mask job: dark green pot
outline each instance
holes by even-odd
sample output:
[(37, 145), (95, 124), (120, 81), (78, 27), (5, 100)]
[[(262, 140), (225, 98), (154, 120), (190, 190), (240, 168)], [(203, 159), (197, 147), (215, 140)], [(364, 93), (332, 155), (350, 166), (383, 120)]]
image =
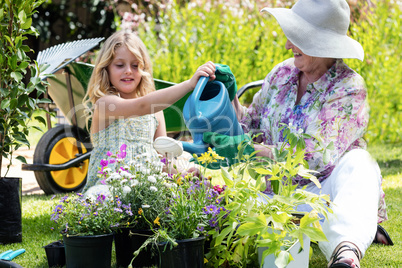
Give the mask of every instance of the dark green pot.
[(187, 268), (200, 268), (204, 267), (204, 249), (205, 237), (197, 237), (199, 238), (180, 240), (176, 241), (178, 244), (178, 246), (172, 248), (165, 243), (158, 243), (159, 253), (159, 268), (170, 268), (174, 267)]
[(113, 234), (106, 234), (104, 235), (82, 236), (63, 236), (63, 240), (65, 249), (66, 261), (66, 267), (69, 268), (110, 268), (111, 266), (111, 258), (113, 239)]
[[(130, 263), (133, 258), (133, 253), (140, 248), (147, 239), (155, 233), (151, 229), (145, 230), (138, 230), (131, 228), (121, 228), (115, 235), (115, 239), (116, 261), (117, 267), (127, 267)], [(152, 251), (152, 244), (149, 244), (146, 248), (141, 251), (138, 256), (134, 259), (132, 263), (133, 267), (151, 267), (156, 266), (158, 262), (158, 258), (157, 253)]]
[(22, 199), (22, 179), (20, 178), (5, 177), (0, 179), (0, 244), (18, 243), (22, 242)]

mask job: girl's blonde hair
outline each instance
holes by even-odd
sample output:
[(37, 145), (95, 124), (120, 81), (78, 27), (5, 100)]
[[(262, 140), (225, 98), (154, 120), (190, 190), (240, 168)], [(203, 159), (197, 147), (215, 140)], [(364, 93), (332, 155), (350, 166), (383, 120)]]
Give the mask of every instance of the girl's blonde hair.
[(110, 81), (107, 69), (115, 57), (115, 52), (117, 48), (124, 46), (133, 54), (138, 61), (138, 69), (142, 77), (137, 89), (136, 96), (141, 97), (155, 90), (155, 87), (152, 74), (152, 66), (150, 58), (146, 48), (141, 39), (133, 32), (122, 30), (115, 33), (108, 38), (103, 45), (98, 54), (92, 74), (90, 78), (86, 94), (83, 100), (83, 103), (86, 108), (87, 120), (91, 117), (93, 111), (93, 107), (97, 100), (103, 96), (110, 94), (118, 95), (118, 91), (113, 86)]

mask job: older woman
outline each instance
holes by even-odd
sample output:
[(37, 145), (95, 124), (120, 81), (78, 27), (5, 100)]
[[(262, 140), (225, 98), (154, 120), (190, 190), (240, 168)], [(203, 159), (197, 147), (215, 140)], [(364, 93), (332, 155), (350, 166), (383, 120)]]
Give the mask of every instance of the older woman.
[[(318, 178), (322, 185), (322, 190), (318, 189), (314, 184), (304, 180), (296, 181), (300, 185), (307, 185), (307, 191), (318, 193), (329, 194), (334, 204), (333, 212), (323, 224), (323, 229), (329, 241), (318, 244), (329, 262), (328, 267), (360, 267), (360, 260), (373, 240), (387, 242), (383, 235), (376, 237), (377, 223), (386, 219), (385, 206), (381, 184), (381, 175), (378, 166), (366, 151), (366, 143), (363, 137), (368, 125), (369, 109), (367, 102), (367, 92), (363, 78), (343, 62), (342, 58), (355, 58), (363, 61), (364, 51), (360, 44), (347, 36), (350, 19), (350, 11), (346, 0), (299, 0), (291, 9), (275, 8), (264, 8), (263, 10), (273, 15), (279, 23), (287, 38), (286, 49), (292, 50), (294, 57), (275, 66), (265, 79), (261, 90), (255, 95), (251, 106), (247, 109), (241, 106), (236, 97), (234, 104), (238, 118), (247, 132), (262, 133), (259, 137), (261, 144), (255, 146), (255, 150), (261, 150), (258, 154), (273, 158), (269, 147), (273, 147), (284, 141), (279, 123), (291, 124), (311, 135), (311, 139), (306, 140), (307, 152), (314, 151), (317, 143), (327, 145), (333, 142), (335, 149), (330, 152), (330, 162), (324, 166), (322, 152), (307, 154), (308, 167), (319, 172)], [(273, 194), (269, 186), (265, 193)], [(212, 141), (203, 139), (208, 143)]]

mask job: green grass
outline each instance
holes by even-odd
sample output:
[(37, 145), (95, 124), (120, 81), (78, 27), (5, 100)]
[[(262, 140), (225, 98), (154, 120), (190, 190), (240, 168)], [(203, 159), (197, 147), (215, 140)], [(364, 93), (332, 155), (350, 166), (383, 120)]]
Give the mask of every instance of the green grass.
[[(384, 177), (383, 187), (386, 195), (386, 200), (388, 208), (388, 214), (389, 220), (382, 224), (388, 232), (396, 245), (390, 247), (373, 245), (367, 250), (366, 255), (361, 264), (362, 267), (402, 267), (402, 244), (398, 241), (401, 241), (402, 227), (402, 219), (400, 216), (402, 213), (402, 164), (401, 160), (402, 156), (402, 144), (393, 145), (388, 144), (374, 146), (369, 148), (370, 152), (379, 163)], [(22, 222), (23, 232), (23, 242), (14, 244), (4, 245), (0, 245), (0, 253), (10, 249), (14, 250), (22, 248), (26, 249), (25, 253), (15, 258), (14, 261), (24, 267), (31, 268), (48, 267), (44, 246), (61, 238), (59, 234), (51, 230), (52, 224), (50, 220), (51, 210), (58, 198), (52, 199), (51, 196), (39, 195), (26, 195), (22, 197), (23, 218)], [(326, 260), (316, 245), (313, 245), (314, 253), (310, 262), (310, 268), (326, 267)], [(115, 255), (113, 252), (112, 259), (112, 267), (115, 267)]]

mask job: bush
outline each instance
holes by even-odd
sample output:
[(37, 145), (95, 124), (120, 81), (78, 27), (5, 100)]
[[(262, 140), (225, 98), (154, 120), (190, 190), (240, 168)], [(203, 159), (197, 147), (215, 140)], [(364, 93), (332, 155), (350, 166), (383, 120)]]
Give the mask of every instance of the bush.
[[(224, 1), (209, 1), (203, 0), (180, 6), (175, 4), (178, 1), (172, 1), (171, 5), (161, 9), (158, 20), (148, 20), (147, 27), (140, 27), (138, 31), (148, 48), (153, 59), (154, 67), (154, 77), (174, 82), (179, 82), (189, 78), (199, 65), (209, 60), (220, 63), (229, 65), (236, 77), (238, 86), (257, 80), (263, 79), (276, 64), (293, 55), (284, 48), (286, 38), (273, 16), (259, 13), (262, 4), (254, 0), (252, 4), (228, 4)], [(402, 120), (402, 90), (401, 53), (397, 50), (401, 40), (401, 8), (391, 1), (380, 1), (370, 8), (361, 5), (352, 8), (353, 13), (356, 18), (351, 25), (349, 34), (363, 45), (365, 52), (365, 59), (363, 63), (357, 60), (346, 60), (347, 64), (363, 76), (366, 80), (371, 108), (371, 120), (366, 138), (372, 143), (385, 142), (397, 142), (401, 141), (402, 128), (398, 122)], [(242, 101), (250, 103), (255, 90), (242, 97)]]

